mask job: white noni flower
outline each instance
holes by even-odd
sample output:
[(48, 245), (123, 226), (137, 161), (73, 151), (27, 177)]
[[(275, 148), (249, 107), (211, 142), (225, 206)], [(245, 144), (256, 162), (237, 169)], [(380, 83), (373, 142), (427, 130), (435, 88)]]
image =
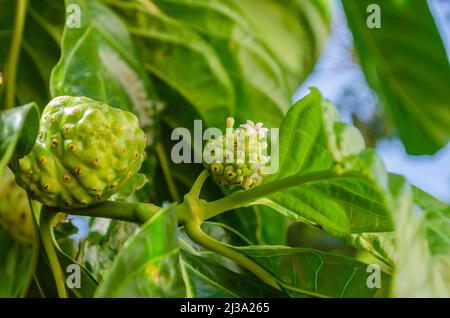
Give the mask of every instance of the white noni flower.
[(264, 138), (265, 137), (268, 130), (266, 127), (263, 127), (263, 123), (259, 122), (255, 124), (254, 123), (253, 121), (249, 120), (247, 120), (246, 124), (241, 124), (240, 127), (246, 129), (248, 136), (251, 137), (255, 135), (256, 135), (260, 138)]
[(208, 141), (206, 149), (213, 149), (211, 155), (215, 159), (212, 161), (205, 162), (205, 167), (211, 172), (213, 180), (221, 186), (228, 189), (239, 188), (247, 189), (261, 184), (263, 180), (262, 168), (270, 161), (270, 157), (263, 154), (263, 150), (267, 149), (268, 145), (265, 139), (268, 129), (264, 127), (262, 123), (258, 122), (257, 124), (250, 120), (240, 126), (239, 128), (233, 129), (234, 123), (234, 118), (227, 118), (227, 133), (219, 138)]

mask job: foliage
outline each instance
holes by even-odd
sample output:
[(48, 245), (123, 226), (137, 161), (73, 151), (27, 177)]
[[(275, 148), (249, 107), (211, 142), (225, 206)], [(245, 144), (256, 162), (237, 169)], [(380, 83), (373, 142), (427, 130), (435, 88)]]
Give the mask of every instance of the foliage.
[[(66, 0), (44, 1), (50, 11), (39, 11), (37, 0), (0, 2), (0, 68), (4, 76), (0, 91), (0, 179), (7, 164), (11, 166), (32, 151), (39, 131), (40, 108), (59, 95), (84, 96), (137, 114), (140, 125), (150, 137), (141, 171), (107, 202), (86, 207), (43, 207), (39, 213), (37, 201), (29, 200), (37, 233), (32, 248), (16, 241), (0, 227), (0, 297), (30, 296), (44, 297), (450, 297), (450, 207), (409, 184), (403, 177), (389, 173), (375, 150), (366, 147), (362, 134), (352, 125), (341, 121), (337, 109), (313, 87), (308, 95), (291, 105), (292, 92), (310, 74), (329, 34), (331, 9), (328, 1), (224, 0)], [(415, 2), (398, 1), (383, 5), (382, 29), (365, 28), (366, 2), (342, 2), (366, 78), (377, 93), (408, 151), (415, 154), (433, 153), (446, 144), (450, 136), (447, 85), (449, 78), (447, 58), (428, 8)], [(279, 140), (271, 140), (272, 159), (280, 168), (258, 185), (245, 189), (221, 189), (200, 163), (170, 163), (172, 129), (185, 126), (194, 135), (193, 121), (201, 118), (204, 127), (223, 127), (231, 115), (239, 124), (251, 120), (279, 130)], [(76, 243), (69, 237), (75, 230), (69, 223), (54, 231), (51, 223), (57, 212), (89, 217), (89, 233)], [(304, 237), (337, 245), (333, 249), (316, 246), (288, 246), (292, 239)], [(79, 265), (82, 288), (67, 288), (68, 266)], [(378, 277), (374, 280), (369, 264), (354, 253), (358, 248), (378, 258)], [(73, 5), (82, 13), (79, 28), (64, 24), (64, 18), (74, 18)], [(292, 231), (294, 221), (317, 230), (315, 235)], [(408, 37), (402, 28), (413, 25), (421, 31), (416, 38)], [(198, 144), (187, 142), (194, 155), (201, 155)]]

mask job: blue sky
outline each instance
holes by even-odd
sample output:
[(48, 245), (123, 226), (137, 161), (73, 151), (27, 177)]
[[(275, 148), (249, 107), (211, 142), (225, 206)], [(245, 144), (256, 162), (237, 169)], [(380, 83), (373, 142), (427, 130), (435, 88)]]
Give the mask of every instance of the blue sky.
[[(335, 5), (334, 11), (333, 32), (327, 43), (324, 51), (316, 66), (315, 70), (295, 94), (293, 99), (297, 100), (308, 93), (308, 87), (317, 87), (325, 97), (336, 103), (343, 89), (349, 86), (353, 86), (353, 91), (358, 93), (356, 97), (361, 99), (359, 113), (363, 112), (368, 116), (374, 111), (376, 103), (376, 96), (367, 85), (363, 74), (359, 66), (352, 61), (349, 49), (352, 45), (352, 37), (345, 24), (345, 17), (339, 2), (332, 1)], [(377, 148), (389, 171), (403, 175), (413, 184), (446, 202), (450, 202), (450, 143), (433, 156), (413, 156), (407, 155), (402, 144), (399, 140), (383, 140), (378, 143)], [(450, 52), (450, 0), (432, 0), (429, 4), (435, 18), (448, 52)], [(344, 121), (350, 121), (350, 113), (340, 113)]]

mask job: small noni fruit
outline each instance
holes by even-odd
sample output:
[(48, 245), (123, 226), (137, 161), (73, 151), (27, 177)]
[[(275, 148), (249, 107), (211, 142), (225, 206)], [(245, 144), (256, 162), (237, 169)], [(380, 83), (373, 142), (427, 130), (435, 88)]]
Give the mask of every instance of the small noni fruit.
[(10, 235), (22, 242), (27, 243), (32, 243), (34, 236), (34, 230), (33, 221), (26, 192), (16, 184), (13, 173), (9, 169), (5, 169), (0, 184), (0, 223), (3, 225)]
[(267, 149), (267, 143), (265, 140), (268, 129), (264, 127), (262, 123), (255, 124), (249, 120), (238, 128), (233, 130), (234, 122), (234, 118), (228, 118), (226, 134), (216, 139), (212, 139), (207, 142), (204, 153), (204, 165), (211, 173), (213, 180), (219, 185), (227, 189), (233, 189), (237, 187), (247, 189), (261, 184), (264, 176), (262, 168), (269, 162), (270, 157), (263, 154), (265, 149)]
[(31, 152), (23, 158), (18, 160), (16, 176), (17, 183), (27, 190), (33, 198), (48, 206), (64, 208), (74, 208), (85, 207), (102, 202), (121, 189), (125, 184), (140, 168), (145, 156), (146, 137), (139, 125), (137, 117), (131, 113), (85, 97), (60, 96), (53, 99), (45, 108), (41, 118), (39, 134), (35, 144)]

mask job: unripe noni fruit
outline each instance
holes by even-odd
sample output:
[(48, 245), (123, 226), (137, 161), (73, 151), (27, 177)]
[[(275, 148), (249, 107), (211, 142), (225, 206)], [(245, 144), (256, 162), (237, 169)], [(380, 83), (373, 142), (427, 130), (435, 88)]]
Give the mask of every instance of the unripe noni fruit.
[(32, 243), (34, 236), (34, 228), (33, 221), (26, 192), (16, 184), (13, 173), (9, 169), (5, 169), (2, 177), (0, 180), (0, 222), (5, 228), (11, 236), (25, 243)]
[(268, 129), (263, 127), (262, 123), (255, 124), (250, 120), (245, 124), (239, 126), (241, 127), (233, 130), (234, 122), (234, 118), (228, 118), (226, 134), (216, 139), (212, 139), (207, 142), (204, 153), (204, 165), (211, 173), (213, 180), (219, 185), (227, 189), (232, 189), (237, 187), (247, 189), (261, 184), (264, 176), (263, 171), (264, 166), (269, 162), (270, 157), (263, 154), (268, 145), (265, 139)]
[(85, 97), (60, 96), (53, 99), (46, 107), (41, 117), (39, 135), (32, 150), (27, 156), (17, 161), (16, 181), (30, 193), (31, 197), (48, 206), (64, 208), (84, 207), (105, 201), (112, 195), (123, 187), (128, 180), (140, 169), (145, 153), (146, 137), (139, 125), (137, 117), (131, 113)]

